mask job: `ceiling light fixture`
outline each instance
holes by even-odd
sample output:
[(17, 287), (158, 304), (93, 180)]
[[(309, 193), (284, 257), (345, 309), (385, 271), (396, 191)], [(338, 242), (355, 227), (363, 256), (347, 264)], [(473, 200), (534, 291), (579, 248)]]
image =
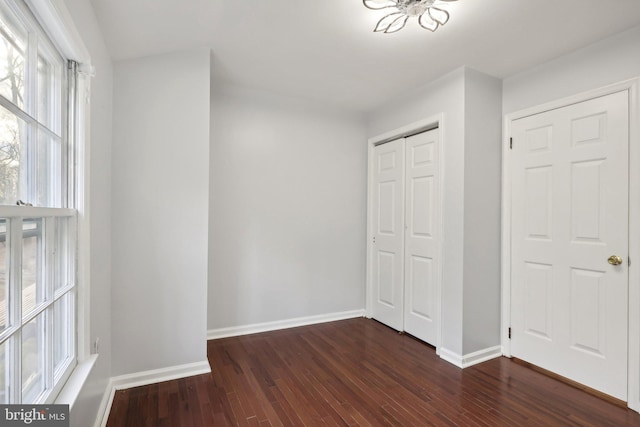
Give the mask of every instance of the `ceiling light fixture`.
[(396, 32), (403, 28), (410, 17), (418, 17), (418, 22), (420, 26), (433, 32), (440, 26), (446, 24), (450, 17), (448, 11), (433, 5), (440, 2), (446, 3), (458, 0), (363, 0), (364, 7), (374, 10), (388, 9), (392, 12), (382, 18), (375, 27), (374, 32), (378, 32), (391, 33)]

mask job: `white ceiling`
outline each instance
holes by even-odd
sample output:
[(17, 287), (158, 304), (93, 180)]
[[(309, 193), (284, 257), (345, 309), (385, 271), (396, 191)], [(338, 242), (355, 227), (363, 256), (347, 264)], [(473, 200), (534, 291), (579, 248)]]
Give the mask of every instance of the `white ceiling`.
[(216, 78), (246, 86), (309, 99), (339, 107), (363, 111), (376, 107), (395, 94), (427, 83), (460, 66), (465, 65), (497, 77), (503, 78), (640, 24), (640, 0), (462, 0), (446, 5), (451, 14), (449, 23), (434, 33), (419, 28), (415, 20), (410, 20), (404, 29), (394, 34), (372, 33), (373, 27), (385, 12), (367, 10), (360, 0), (92, 0), (109, 50), (115, 61), (195, 47), (210, 46), (214, 55), (214, 71)]

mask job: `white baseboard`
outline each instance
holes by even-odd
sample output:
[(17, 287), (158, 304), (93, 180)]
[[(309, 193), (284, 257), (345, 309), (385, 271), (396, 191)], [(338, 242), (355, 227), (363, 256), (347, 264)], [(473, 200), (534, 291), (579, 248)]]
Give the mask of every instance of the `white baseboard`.
[(96, 421), (95, 427), (105, 427), (107, 423), (110, 411), (116, 391), (136, 387), (203, 374), (210, 373), (211, 369), (207, 360), (203, 361), (153, 370), (139, 372), (115, 377), (111, 378), (103, 396)]
[(207, 335), (208, 340), (258, 333), (309, 325), (361, 317), (365, 314), (364, 310), (356, 310), (345, 312), (335, 313), (297, 318), (249, 325), (215, 329), (208, 330)]
[(462, 355), (447, 349), (443, 347), (439, 347), (437, 354), (441, 357), (440, 358), (460, 368), (463, 368), (462, 363), (462, 359), (463, 359)]
[(442, 359), (462, 369), (481, 363), (488, 360), (502, 356), (502, 346), (496, 346), (465, 355), (460, 355), (454, 352), (444, 348), (439, 348), (439, 354)]
[(116, 389), (114, 388), (111, 379), (106, 388), (101, 401), (98, 411), (94, 427), (106, 427), (111, 408), (115, 394)]

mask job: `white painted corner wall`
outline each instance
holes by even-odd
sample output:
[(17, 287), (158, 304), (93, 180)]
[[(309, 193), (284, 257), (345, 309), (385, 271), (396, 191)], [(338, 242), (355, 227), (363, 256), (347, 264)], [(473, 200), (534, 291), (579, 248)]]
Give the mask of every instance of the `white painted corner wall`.
[(245, 333), (285, 324), (299, 324), (298, 320), (362, 311), (364, 304), (366, 185), (366, 137), (363, 118), (359, 115), (313, 104), (305, 100), (221, 84), (213, 88), (211, 102), (211, 154), (208, 322), (209, 336), (225, 335), (232, 331)]
[(210, 50), (196, 49), (119, 62), (114, 65), (114, 133), (112, 179), (112, 280), (112, 377), (198, 362), (206, 359), (207, 268), (208, 258), (209, 142)]
[(501, 273), (500, 269), (501, 247), (501, 176), (502, 148), (502, 80), (467, 68), (465, 74), (465, 132), (464, 155), (464, 248), (462, 254), (464, 262), (462, 353), (464, 359), (476, 360), (474, 355), (500, 345), (500, 295)]

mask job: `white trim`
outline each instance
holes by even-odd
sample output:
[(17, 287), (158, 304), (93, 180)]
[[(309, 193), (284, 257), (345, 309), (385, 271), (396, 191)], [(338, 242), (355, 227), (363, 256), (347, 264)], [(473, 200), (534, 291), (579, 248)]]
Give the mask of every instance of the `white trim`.
[(460, 368), (462, 368), (462, 366), (463, 356), (455, 352), (445, 348), (440, 348), (440, 350), (439, 354), (440, 358)]
[(207, 359), (203, 361), (157, 369), (139, 372), (113, 377), (111, 379), (110, 383), (115, 390), (120, 390), (147, 385), (198, 375), (210, 373), (211, 368)]
[(78, 32), (65, 4), (64, 0), (24, 0), (32, 11), (40, 24), (66, 59), (71, 59), (81, 63), (90, 63), (90, 56), (87, 49)]
[(511, 304), (511, 288), (510, 284), (511, 268), (511, 179), (509, 155), (511, 132), (511, 115), (506, 115), (503, 124), (503, 128), (502, 172), (501, 181), (502, 185), (501, 192), (502, 203), (501, 210), (501, 317), (501, 341), (503, 354), (507, 357), (511, 357), (511, 348), (509, 334), (509, 330), (511, 322), (510, 308)]
[(58, 404), (68, 404), (72, 410), (81, 390), (98, 358), (97, 353), (77, 365), (61, 391), (56, 398), (55, 403)]
[(104, 392), (96, 417), (94, 424), (94, 427), (106, 427), (112, 406), (115, 395), (116, 390), (113, 385), (113, 382), (110, 380)]
[(103, 396), (96, 420), (95, 426), (106, 426), (113, 401), (116, 391), (136, 387), (142, 386), (199, 375), (211, 373), (211, 369), (208, 360), (204, 361), (158, 369), (133, 373), (111, 378)]
[(353, 311), (343, 312), (297, 318), (278, 321), (267, 322), (256, 324), (208, 330), (207, 335), (208, 340), (259, 333), (297, 327), (342, 320), (350, 319), (364, 316), (364, 310), (355, 310)]
[(509, 151), (509, 141), (511, 133), (511, 124), (514, 120), (622, 91), (628, 91), (630, 100), (629, 159), (629, 258), (633, 261), (629, 271), (629, 310), (628, 341), (628, 388), (627, 403), (629, 408), (640, 413), (640, 268), (635, 268), (636, 264), (640, 265), (640, 93), (640, 77), (615, 84), (585, 92), (537, 106), (507, 114), (504, 119), (502, 179), (502, 314), (501, 335), (502, 351), (505, 356), (511, 357), (511, 349), (508, 331), (511, 321), (511, 281), (510, 259), (511, 249), (511, 169)]
[(426, 118), (389, 131), (371, 138), (368, 140), (370, 144), (377, 145), (383, 142), (387, 142), (404, 137), (407, 137), (419, 133), (438, 128), (443, 114), (438, 115)]
[(90, 206), (90, 140), (89, 97), (90, 79), (80, 74), (77, 79), (77, 90), (78, 104), (76, 110), (75, 148), (76, 166), (75, 174), (76, 178), (75, 189), (77, 193), (76, 200), (78, 212), (77, 229), (77, 334), (78, 359), (80, 363), (91, 355), (90, 304), (90, 284), (91, 238), (90, 227), (91, 223)]
[(369, 139), (367, 146), (367, 202), (366, 237), (366, 259), (365, 282), (365, 314), (367, 318), (373, 318), (373, 249), (372, 240), (374, 236), (375, 230), (373, 223), (373, 217), (372, 213), (374, 208), (373, 203), (373, 185), (374, 177), (373, 172), (374, 158), (373, 156), (376, 139)]
[(443, 217), (444, 204), (445, 158), (446, 134), (445, 115), (440, 113), (389, 131), (371, 138), (368, 141), (367, 210), (366, 276), (365, 313), (368, 318), (373, 318), (373, 275), (372, 266), (373, 248), (372, 239), (374, 234), (373, 217), (373, 160), (373, 148), (380, 143), (407, 136), (422, 131), (439, 128), (439, 157), (438, 161), (439, 183), (439, 194), (437, 218), (439, 229), (439, 240), (437, 246), (437, 256), (439, 260), (439, 267), (437, 273), (437, 281), (435, 289), (436, 307), (435, 317), (438, 323), (436, 343), (430, 343), (435, 345), (436, 353), (440, 355), (440, 348), (442, 344), (442, 301), (443, 261), (442, 257), (444, 236)]
[(629, 226), (629, 258), (635, 262), (629, 268), (629, 299), (628, 382), (628, 408), (640, 413), (640, 267), (640, 217), (640, 78), (629, 82), (630, 110), (630, 121), (629, 138), (630, 146), (629, 159), (630, 163), (629, 172), (629, 215), (630, 219)]
[(17, 217), (28, 218), (51, 217), (74, 217), (76, 213), (75, 209), (59, 208), (36, 207), (26, 206), (0, 206), (0, 216), (7, 218)]
[(496, 346), (481, 350), (465, 355), (460, 355), (454, 352), (442, 347), (439, 355), (442, 359), (462, 369), (502, 356), (502, 346)]

